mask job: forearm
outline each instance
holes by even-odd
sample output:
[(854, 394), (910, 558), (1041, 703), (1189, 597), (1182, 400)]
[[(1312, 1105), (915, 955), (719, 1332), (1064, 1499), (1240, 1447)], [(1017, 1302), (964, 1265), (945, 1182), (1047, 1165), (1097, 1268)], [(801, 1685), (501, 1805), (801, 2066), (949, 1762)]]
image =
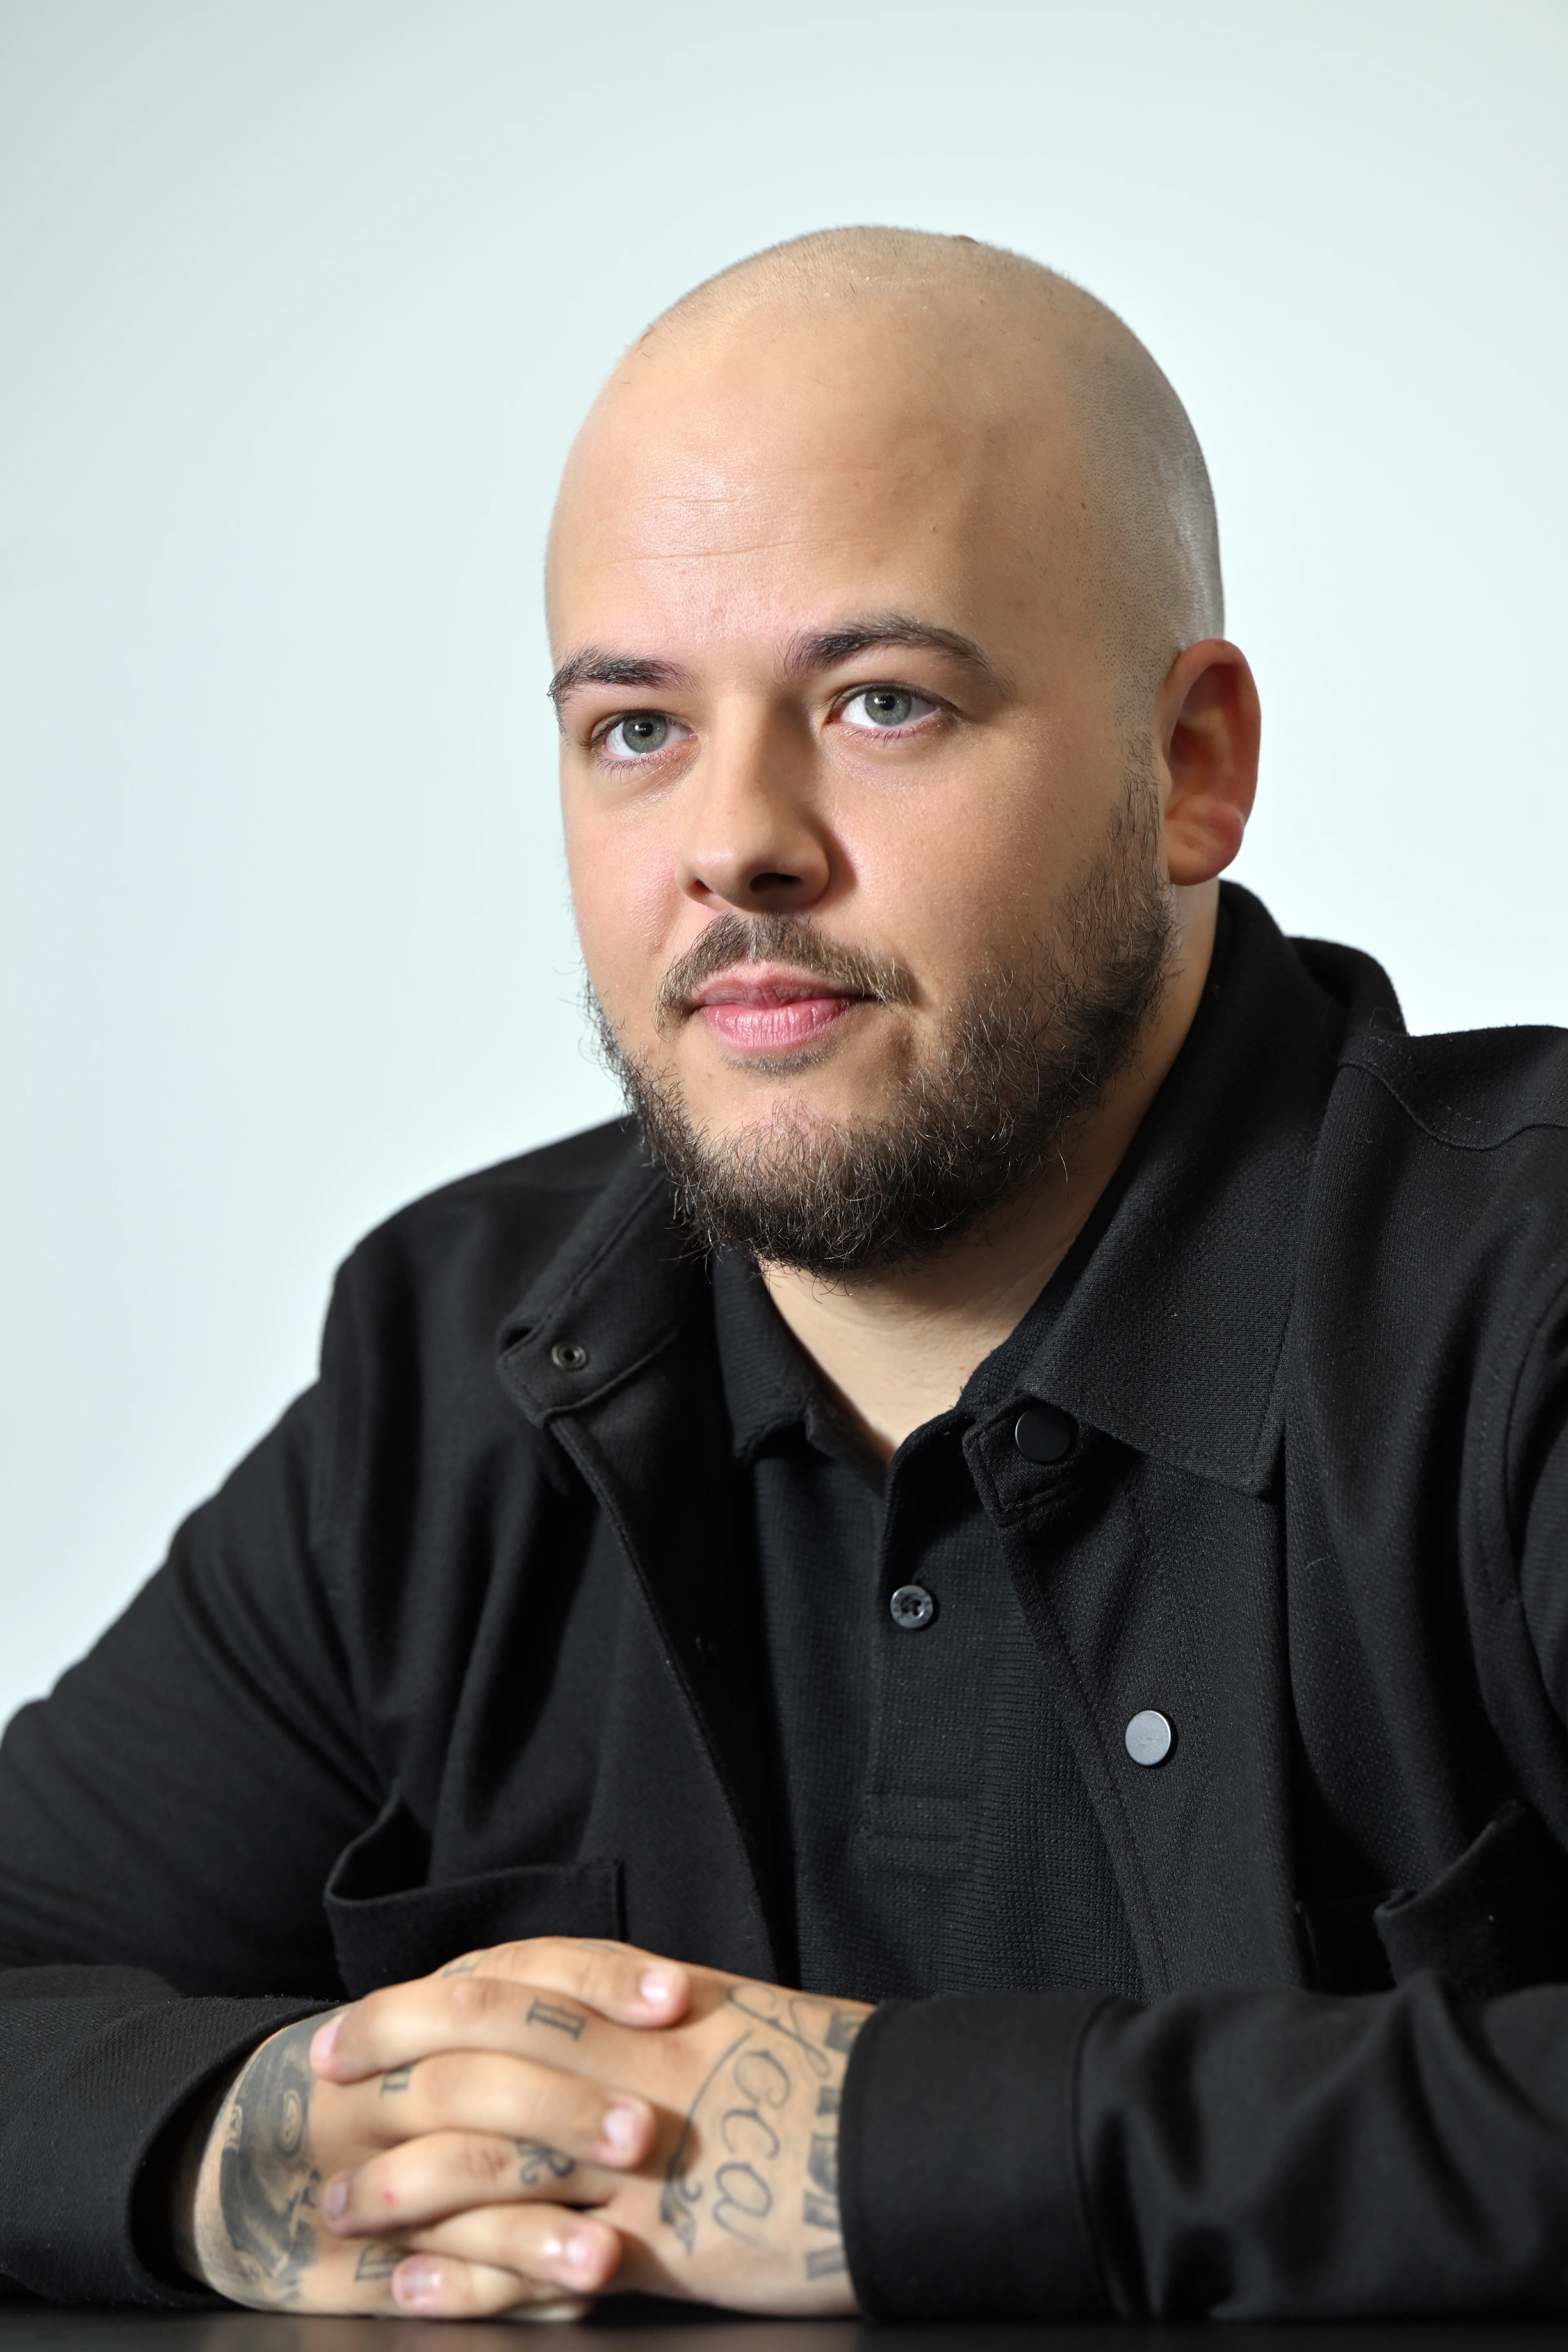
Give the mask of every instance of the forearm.
[(186, 1999), (144, 1970), (70, 1966), (0, 1973), (0, 2272), (30, 2293), (61, 2300), (178, 2305), (200, 2292), (182, 2278), (165, 2203), (149, 2195), (150, 2172), (182, 2115), (212, 2079), (230, 2074), (237, 2059), (284, 2021), (314, 2006), (299, 2000)]
[(1069, 1994), (889, 2005), (863, 2034), (847, 2082), (843, 2158), (847, 2243), (861, 2304), (879, 2317), (1125, 2315), (1268, 2319), (1568, 2308), (1568, 1990), (1551, 1986), (1464, 2008), (1426, 1977), (1389, 1994), (1341, 2001), (1296, 1992), (1193, 1992), (1149, 2007)]

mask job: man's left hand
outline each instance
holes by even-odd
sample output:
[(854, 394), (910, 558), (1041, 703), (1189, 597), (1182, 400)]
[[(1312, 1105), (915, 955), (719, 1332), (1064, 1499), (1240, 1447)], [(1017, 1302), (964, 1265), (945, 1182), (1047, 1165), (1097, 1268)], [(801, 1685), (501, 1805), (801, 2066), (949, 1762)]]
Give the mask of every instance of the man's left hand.
[(321, 2220), (339, 2236), (374, 2238), (401, 2252), (398, 2302), (431, 2315), (468, 2316), (468, 2277), (528, 2268), (521, 2219), (531, 2199), (584, 2209), (617, 2232), (622, 2249), (614, 2285), (759, 2312), (827, 2315), (854, 2312), (837, 2198), (838, 2114), (847, 2059), (868, 2007), (687, 1967), (692, 1997), (679, 2022), (649, 2030), (606, 2019), (586, 1999), (605, 1948), (551, 1938), (475, 1953), (437, 1976), (376, 1991), (337, 2015), (316, 2037), (311, 2060), (318, 2076), (343, 2084), (379, 2076), (416, 2092), (418, 2069), (460, 2051), (525, 2058), (650, 2102), (658, 2121), (651, 2152), (634, 2172), (603, 2170), (543, 2145), (520, 2140), (499, 2163), (491, 2135), (449, 2131), (405, 2139), (322, 2187)]

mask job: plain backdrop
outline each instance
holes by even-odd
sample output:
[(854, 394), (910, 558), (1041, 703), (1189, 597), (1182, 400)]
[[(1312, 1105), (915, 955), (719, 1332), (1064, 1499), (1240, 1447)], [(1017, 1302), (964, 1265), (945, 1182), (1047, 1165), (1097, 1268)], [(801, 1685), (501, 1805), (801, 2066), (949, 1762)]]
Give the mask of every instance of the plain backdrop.
[(767, 242), (839, 221), (889, 221), (993, 238), (1065, 268), (1127, 316), (1184, 394), (1209, 457), (1220, 507), (1233, 634), (1254, 656), (1268, 715), (1263, 794), (1239, 871), (1289, 928), (1353, 940), (1384, 958), (1418, 1028), (1568, 1018), (1563, 705), (1568, 484), (1563, 462), (1568, 12), (1562, 0), (4, 0), (0, 7), (0, 811), (4, 898), (0, 1712), (47, 1685), (156, 1564), (172, 1528), (308, 1380), (331, 1268), (364, 1228), (437, 1181), (608, 1115), (614, 1098), (582, 1045), (576, 957), (557, 837), (538, 565), (558, 463), (596, 382), (650, 316), (693, 281)]

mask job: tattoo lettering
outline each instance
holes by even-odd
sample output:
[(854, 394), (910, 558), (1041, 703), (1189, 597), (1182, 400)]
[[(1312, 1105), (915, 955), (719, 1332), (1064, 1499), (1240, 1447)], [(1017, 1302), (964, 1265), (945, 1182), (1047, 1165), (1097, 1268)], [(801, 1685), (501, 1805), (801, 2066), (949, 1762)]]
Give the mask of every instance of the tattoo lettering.
[(470, 1956), (459, 1959), (443, 1968), (440, 1973), (443, 1978), (452, 1978), (473, 1975), (479, 1972), (479, 1962), (478, 1956)]
[(754, 2167), (742, 2162), (721, 2165), (715, 2179), (719, 2194), (712, 2211), (716, 2224), (744, 2242), (754, 2245), (761, 2242), (749, 2224), (764, 2221), (773, 2210), (773, 2193)]
[(361, 2281), (379, 2280), (390, 2277), (404, 2256), (397, 2248), (379, 2242), (371, 2242), (361, 2250), (355, 2270), (355, 2279)]
[(689, 2255), (694, 2252), (696, 2238), (696, 2209), (704, 2193), (704, 2186), (689, 2168), (689, 2159), (695, 2151), (697, 2137), (696, 2119), (710, 2085), (751, 2037), (743, 2032), (725, 2052), (700, 2085), (667, 2165), (659, 2208), (660, 2221), (674, 2231)]
[(275, 2035), (255, 2053), (231, 2094), (225, 2142), (220, 2154), (218, 2202), (231, 2252), (245, 2284), (270, 2288), (272, 2299), (287, 2303), (298, 2298), (301, 2279), (315, 2262), (317, 2236), (313, 2217), (321, 2176), (310, 2161), (309, 2113), (314, 2082), (308, 2048), (321, 2020), (311, 2017)]
[(520, 2184), (532, 2189), (545, 2179), (561, 2180), (571, 2175), (576, 2168), (574, 2160), (569, 2156), (549, 2145), (526, 2139), (517, 2139), (514, 2144), (519, 2162)]
[(543, 2025), (565, 2032), (574, 2040), (581, 2037), (586, 2021), (584, 2013), (536, 1998), (531, 2005), (526, 2022)]
[(839, 2008), (830, 2016), (826, 2035), (826, 2046), (832, 2051), (847, 2055), (853, 2048), (865, 2019)]
[(782, 2195), (805, 2174), (801, 2216), (806, 2227), (831, 2233), (828, 2242), (806, 2251), (804, 2266), (808, 2280), (827, 2278), (847, 2269), (837, 2191), (837, 2121), (844, 2069), (861, 2021), (857, 2012), (837, 2003), (744, 1981), (731, 1988), (726, 2000), (745, 2027), (721, 2056), (698, 2091), (667, 2167), (658, 2213), (689, 2257), (695, 2254), (704, 2216), (715, 2230), (754, 2248), (766, 2247)]
[(384, 2073), (380, 2082), (380, 2095), (384, 2096), (407, 2091), (414, 2068), (412, 2063)]

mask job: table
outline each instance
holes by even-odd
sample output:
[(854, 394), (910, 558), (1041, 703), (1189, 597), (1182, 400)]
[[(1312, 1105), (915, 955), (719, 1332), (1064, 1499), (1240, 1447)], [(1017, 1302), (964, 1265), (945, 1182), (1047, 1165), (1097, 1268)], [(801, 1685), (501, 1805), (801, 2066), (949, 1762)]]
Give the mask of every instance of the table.
[(1568, 2322), (1495, 2320), (1288, 2325), (946, 2324), (872, 2326), (847, 2320), (764, 2320), (630, 2297), (608, 2303), (585, 2321), (538, 2323), (531, 2336), (513, 2324), (256, 2314), (240, 2310), (163, 2315), (136, 2310), (0, 2304), (0, 2352), (1568, 2352)]

